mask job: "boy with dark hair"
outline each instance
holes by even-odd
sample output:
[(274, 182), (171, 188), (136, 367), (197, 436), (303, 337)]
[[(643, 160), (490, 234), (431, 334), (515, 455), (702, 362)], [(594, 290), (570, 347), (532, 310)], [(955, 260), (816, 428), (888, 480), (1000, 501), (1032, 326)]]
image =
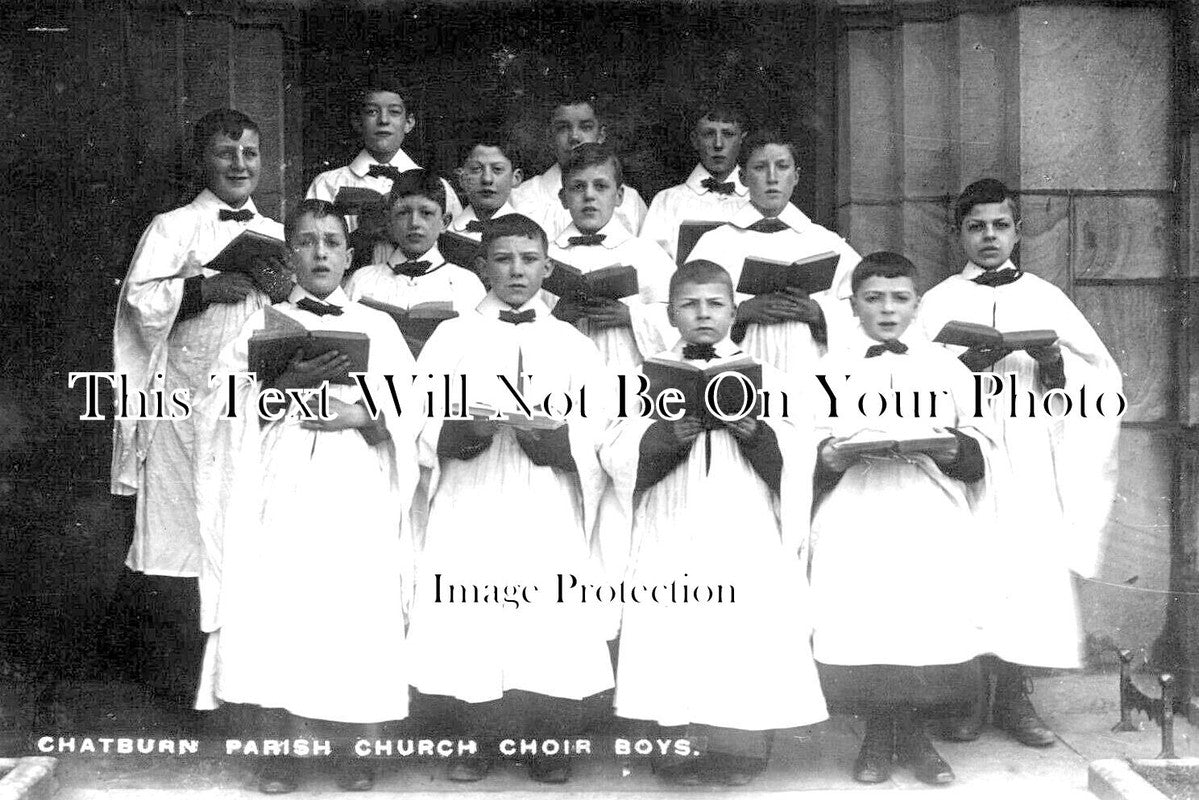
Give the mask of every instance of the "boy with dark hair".
[[(483, 233), (489, 291), (475, 311), (442, 323), (419, 356), (417, 375), (465, 375), (473, 398), (511, 414), (505, 423), (491, 418), (425, 420), (418, 442), (420, 464), (427, 475), (429, 507), (409, 636), (413, 662), (411, 684), (421, 692), (455, 699), (459, 718), (485, 754), (494, 747), (500, 704), (522, 706), (507, 719), (539, 712), (542, 718), (532, 733), (539, 738), (562, 738), (579, 712), (579, 701), (613, 686), (613, 674), (600, 613), (584, 604), (554, 602), (550, 584), (559, 572), (594, 582), (599, 572), (589, 553), (598, 500), (606, 481), (595, 451), (607, 421), (602, 397), (609, 388), (596, 348), (572, 326), (553, 317), (539, 297), (541, 284), (554, 268), (546, 256), (546, 236), (536, 223), (520, 214), (495, 218)], [(559, 427), (523, 425), (516, 403), (498, 377), (503, 376), (534, 405), (550, 392), (566, 393), (578, 402), (583, 388), (589, 386), (587, 414), (573, 413)], [(542, 593), (517, 604), (444, 602), (451, 582), (456, 593), (484, 585), (542, 587)], [(529, 761), (530, 776), (541, 782), (562, 783), (570, 777), (569, 757), (539, 753)], [(448, 776), (455, 781), (476, 781), (486, 776), (491, 760), (485, 755), (452, 761)], [(527, 719), (503, 727), (504, 735), (533, 727)]]
[[(853, 272), (851, 302), (859, 325), (823, 363), (820, 371), (832, 378), (851, 375), (841, 393), (848, 397), (937, 393), (941, 403), (921, 408), (921, 413), (866, 415), (849, 406), (818, 424), (827, 437), (821, 445), (816, 482), (827, 492), (817, 506), (812, 529), (812, 600), (815, 611), (814, 651), (825, 681), (867, 718), (864, 742), (854, 767), (854, 778), (864, 783), (881, 783), (890, 777), (893, 757), (912, 768), (920, 781), (937, 785), (954, 780), (953, 772), (928, 741), (917, 713), (971, 696), (972, 661), (982, 650), (979, 609), (970, 601), (975, 576), (979, 523), (973, 515), (986, 465), (982, 450), (990, 444), (971, 418), (970, 374), (956, 360), (909, 329), (919, 305), (915, 266), (900, 254), (879, 251), (864, 257)], [(937, 447), (912, 446), (910, 450), (857, 450), (869, 436), (909, 441), (927, 436)]]
[(406, 174), (396, 181), (389, 196), (391, 204), (387, 234), (391, 250), (384, 261), (356, 271), (351, 275), (345, 287), (347, 295), (353, 300), (368, 298), (407, 310), (420, 303), (449, 301), (457, 313), (471, 312), (486, 293), (479, 279), (470, 269), (448, 262), (439, 250), (438, 239), (449, 219), (443, 181), (425, 170), (416, 170)]
[[(548, 142), (557, 162), (543, 174), (526, 179), (513, 190), (511, 200), (513, 207), (540, 223), (552, 240), (571, 223), (570, 216), (561, 204), (562, 168), (578, 145), (590, 142), (603, 143), (607, 137), (606, 129), (599, 114), (595, 98), (580, 98), (562, 95), (549, 107), (547, 135)], [(615, 215), (634, 236), (639, 232), (647, 211), (646, 205), (638, 192), (633, 188), (622, 184), (623, 194)]]
[[(987, 411), (995, 426), (1002, 469), (993, 478), (994, 525), (984, 543), (987, 584), (974, 590), (989, 601), (985, 651), (998, 656), (993, 721), (1025, 746), (1052, 746), (1055, 737), (1030, 704), (1023, 665), (1058, 668), (1080, 667), (1078, 610), (1072, 571), (1087, 578), (1094, 574), (1101, 551), (1101, 537), (1115, 489), (1118, 418), (1096, 415), (1011, 417), (1005, 403), (994, 400)], [(948, 321), (978, 323), (1004, 331), (1052, 330), (1059, 338), (1052, 344), (1021, 349), (945, 346), (971, 370), (1016, 379), (1015, 392), (1031, 392), (1040, 410), (1048, 392), (1063, 388), (1074, 397), (1081, 386), (1095, 394), (1121, 391), (1121, 373), (1098, 335), (1066, 295), (1050, 283), (1017, 267), (1010, 259), (1019, 239), (1019, 210), (1016, 196), (999, 180), (983, 179), (965, 188), (954, 207), (960, 243), (969, 262), (964, 269), (926, 292), (919, 319), (928, 338), (936, 337)], [(984, 709), (980, 713), (944, 731), (955, 740), (976, 739)]]
[(676, 258), (680, 224), (687, 221), (728, 221), (749, 202), (748, 189), (742, 181), (738, 161), (742, 142), (747, 132), (746, 116), (734, 102), (716, 100), (699, 108), (693, 116), (690, 141), (699, 158), (699, 162), (684, 183), (663, 190), (654, 197), (639, 235), (660, 245), (672, 258)]
[[(114, 369), (127, 378), (130, 390), (161, 391), (168, 397), (181, 388), (194, 398), (207, 386), (208, 368), (250, 315), (271, 301), (245, 274), (207, 270), (204, 266), (244, 230), (283, 240), (283, 225), (258, 213), (251, 196), (258, 184), (261, 167), (259, 128), (251, 118), (230, 108), (207, 112), (195, 125), (193, 152), (207, 187), (189, 204), (156, 217), (141, 238), (122, 286), (114, 328)], [(111, 491), (119, 495), (137, 494), (136, 526), (126, 565), (134, 571), (163, 576), (196, 577), (200, 570), (200, 547), (193, 492), (193, 428), (190, 419), (173, 420), (119, 420), (114, 429)], [(282, 271), (283, 263), (270, 263), (269, 268)]]
[[(615, 707), (619, 716), (685, 727), (689, 738), (707, 737), (704, 755), (661, 764), (657, 773), (671, 782), (744, 785), (765, 768), (774, 729), (816, 724), (827, 716), (809, 644), (811, 610), (805, 600), (804, 564), (810, 508), (813, 444), (803, 396), (782, 374), (762, 365), (762, 389), (773, 393), (774, 413), (765, 417), (756, 403), (747, 416), (710, 427), (690, 412), (676, 422), (630, 417), (617, 421), (601, 454), (624, 511), (616, 520), (633, 519), (628, 585), (659, 585), (683, 575), (697, 585), (725, 585), (736, 593), (724, 603), (689, 605), (645, 603), (624, 605)], [(669, 316), (682, 339), (655, 359), (707, 368), (744, 364), (747, 356), (727, 337), (736, 313), (729, 273), (712, 262), (690, 261), (671, 276)], [(787, 393), (787, 416), (780, 414), (783, 391)]]
[(798, 373), (809, 370), (837, 336), (849, 327), (852, 318), (848, 305), (851, 274), (860, 257), (843, 238), (813, 222), (789, 201), (799, 178), (795, 146), (776, 132), (759, 131), (746, 138), (741, 149), (741, 177), (749, 189), (750, 203), (737, 212), (729, 223), (703, 235), (689, 257), (693, 259), (714, 261), (728, 270), (736, 287), (747, 256), (791, 263), (804, 257), (830, 252), (841, 256), (830, 289), (809, 296), (796, 289), (738, 297), (738, 318), (732, 335), (751, 355), (784, 371)]
[[(412, 431), (388, 402), (387, 378), (412, 375), (413, 358), (388, 316), (350, 301), (339, 286), (350, 261), (345, 221), (331, 203), (306, 199), (288, 221), (288, 238), (297, 283), (288, 300), (253, 314), (214, 367), (222, 383), (198, 407), (203, 430), (198, 447), (198, 497), (205, 546), (204, 629), (210, 634), (196, 708), (211, 709), (224, 702), (260, 706), (264, 737), (288, 737), (289, 715), (329, 723), (347, 739), (371, 734), (371, 725), (408, 716), (407, 659), (402, 624), (412, 571), (412, 541), (406, 513), (416, 478)], [(364, 334), (370, 340), (365, 379), (379, 405), (379, 416), (372, 417), (359, 383), (341, 379), (351, 366), (348, 356), (335, 350), (305, 360), (299, 351), (270, 386), (260, 380), (237, 383), (236, 419), (225, 416), (228, 376), (248, 370), (251, 335), (281, 317), (296, 328)], [(278, 419), (261, 418), (255, 410), (263, 390), (317, 389), (327, 382), (329, 418), (312, 417), (294, 404)], [(293, 758), (261, 758), (258, 788), (265, 793), (283, 793), (297, 788)], [(373, 773), (367, 760), (342, 755), (336, 764), (341, 788), (361, 792), (372, 787)], [(407, 381), (397, 381), (405, 398)]]
[(658, 246), (632, 235), (614, 215), (623, 194), (621, 162), (610, 146), (604, 144), (588, 143), (577, 147), (564, 167), (561, 203), (570, 213), (572, 224), (553, 241), (548, 255), (585, 273), (616, 265), (633, 267), (637, 273), (639, 293), (621, 299), (589, 298), (583, 303), (574, 298), (559, 298), (554, 308), (554, 316), (573, 323), (595, 343), (608, 367), (616, 371), (634, 369), (644, 358), (662, 350), (671, 337), (666, 312), (666, 292), (674, 265)]
[(481, 242), (483, 226), (490, 219), (517, 212), (509, 200), (514, 188), (520, 185), (523, 177), (521, 170), (512, 159), (513, 150), (511, 144), (498, 138), (477, 138), (466, 149), (462, 164), (457, 171), (457, 179), (467, 197), (467, 206), (452, 219), (448, 229), (455, 233)]

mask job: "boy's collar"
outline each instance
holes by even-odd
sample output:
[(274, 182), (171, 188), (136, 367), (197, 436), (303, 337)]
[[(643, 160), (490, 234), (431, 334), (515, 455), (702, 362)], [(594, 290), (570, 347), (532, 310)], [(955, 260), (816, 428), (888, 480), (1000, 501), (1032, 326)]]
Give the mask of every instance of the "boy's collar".
[(415, 257), (410, 258), (405, 254), (399, 245), (394, 245), (391, 252), (388, 256), (385, 263), (389, 267), (411, 261), (427, 261), (431, 264), (425, 274), (442, 265), (447, 262), (436, 244), (424, 253)]
[[(634, 237), (614, 214), (611, 220), (596, 233), (605, 237), (600, 246), (606, 249), (614, 249)], [(554, 240), (554, 244), (560, 248), (565, 249), (570, 247), (569, 238), (585, 235), (573, 223)]]
[(318, 298), (306, 289), (298, 284), (295, 284), (288, 298), (289, 302), (294, 305), (301, 299), (306, 298), (310, 298), (322, 303), (337, 305), (343, 307), (351, 302), (341, 287), (338, 287), (325, 298)]
[[(804, 228), (812, 224), (809, 218), (793, 204), (789, 201), (777, 218), (795, 232), (802, 232)], [(745, 229), (766, 217), (752, 204), (747, 204), (734, 215), (731, 222), (736, 228)]]
[[(702, 183), (713, 176), (701, 163), (696, 166), (684, 184), (698, 195), (709, 193), (709, 189), (705, 188)], [(749, 191), (741, 179), (741, 171), (739, 166), (735, 166), (733, 170), (725, 180), (734, 183), (734, 193), (740, 197), (746, 197)]]
[[(451, 222), (450, 229), (457, 233), (461, 233), (465, 232), (467, 224), (473, 221), (478, 221), (479, 218), (473, 207), (468, 203), (464, 209)], [(518, 213), (515, 208), (511, 205), (510, 200), (506, 200), (504, 204), (492, 215), (492, 219), (509, 214), (513, 214)]]
[[(972, 262), (968, 262), (960, 275), (967, 280), (972, 280), (987, 271)], [(1003, 264), (995, 268), (995, 272), (1007, 270), (1012, 270), (1017, 269), (1010, 259)]]
[[(864, 356), (866, 349), (871, 346), (882, 342), (868, 335), (860, 321), (855, 321), (854, 329), (848, 336), (842, 337), (842, 345), (836, 349), (842, 352), (858, 357)], [(914, 348), (919, 349), (929, 342), (923, 335), (914, 320), (897, 340), (910, 349)]]
[(240, 208), (235, 209), (227, 203), (219, 198), (216, 194), (206, 187), (199, 194), (195, 199), (193, 203), (203, 209), (220, 210), (218, 209), (241, 210), (248, 210), (257, 215), (258, 211), (252, 197), (248, 199)]
[[(727, 359), (745, 354), (727, 335), (724, 339), (718, 342), (713, 345), (715, 351), (718, 359)], [(668, 352), (679, 360), (684, 360), (682, 356), (683, 351), (688, 343), (684, 340), (681, 337), (672, 348)]]
[[(382, 164), (364, 148), (349, 165), (349, 170), (359, 178), (365, 178), (371, 165)], [(401, 172), (421, 168), (401, 149), (386, 164), (398, 168)]]
[(477, 312), (486, 317), (493, 319), (498, 319), (500, 311), (510, 311), (519, 312), (531, 309), (535, 311), (537, 320), (547, 319), (550, 315), (550, 310), (540, 297), (540, 291), (524, 304), (518, 308), (513, 308), (489, 291), (476, 308)]

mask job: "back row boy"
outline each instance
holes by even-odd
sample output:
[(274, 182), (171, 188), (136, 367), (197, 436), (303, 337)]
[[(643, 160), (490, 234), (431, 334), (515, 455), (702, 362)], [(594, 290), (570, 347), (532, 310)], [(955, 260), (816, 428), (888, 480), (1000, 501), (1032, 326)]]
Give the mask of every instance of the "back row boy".
[[(571, 224), (570, 216), (560, 201), (560, 193), (563, 187), (562, 170), (574, 150), (582, 144), (590, 142), (604, 143), (608, 133), (597, 111), (595, 101), (589, 98), (569, 98), (564, 96), (552, 107), (549, 115), (547, 140), (557, 162), (544, 173), (528, 179), (513, 189), (511, 201), (516, 209), (541, 224), (551, 240)], [(624, 226), (633, 234), (638, 234), (645, 218), (647, 207), (639, 193), (631, 187), (623, 185), (624, 193), (616, 213)]]
[(659, 244), (672, 258), (677, 258), (678, 235), (681, 224), (688, 221), (731, 221), (737, 212), (749, 203), (749, 190), (743, 182), (738, 162), (742, 141), (747, 132), (746, 117), (736, 105), (720, 101), (699, 108), (695, 115), (690, 135), (691, 144), (698, 155), (699, 162), (684, 183), (664, 189), (655, 196), (647, 214), (640, 235)]
[(479, 137), (469, 142), (461, 166), (456, 170), (457, 179), (467, 198), (467, 206), (452, 218), (448, 228), (452, 233), (472, 239), (477, 242), (481, 241), (484, 225), (492, 219), (517, 212), (510, 202), (513, 189), (521, 184), (523, 177), (521, 169), (514, 164), (511, 144), (498, 138)]
[(746, 138), (741, 150), (740, 168), (749, 192), (750, 203), (738, 211), (728, 224), (702, 235), (689, 259), (713, 261), (728, 270), (736, 288), (747, 256), (789, 262), (830, 251), (840, 257), (830, 289), (809, 296), (795, 289), (751, 296), (738, 293), (737, 320), (732, 337), (753, 357), (790, 373), (809, 370), (824, 351), (829, 339), (851, 326), (852, 316), (848, 305), (852, 272), (861, 257), (837, 234), (813, 222), (789, 201), (798, 181), (797, 151), (794, 145), (776, 132), (760, 131)]

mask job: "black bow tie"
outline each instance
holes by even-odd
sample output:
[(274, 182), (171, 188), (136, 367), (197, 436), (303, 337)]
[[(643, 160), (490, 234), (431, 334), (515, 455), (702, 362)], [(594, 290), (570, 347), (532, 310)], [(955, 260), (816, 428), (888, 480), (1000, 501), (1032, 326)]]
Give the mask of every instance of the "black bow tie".
[(367, 175), (370, 177), (383, 177), (390, 178), (393, 182), (398, 181), (400, 177), (403, 173), (397, 168), (391, 165), (373, 164), (368, 169)]
[(1023, 273), (1019, 268), (1014, 269), (994, 269), (985, 271), (972, 280), (976, 284), (993, 288), (1011, 283), (1022, 277)]
[(343, 308), (339, 306), (318, 301), (308, 297), (304, 297), (296, 302), (296, 307), (319, 316), (329, 315), (340, 316), (343, 312)]
[(229, 221), (246, 222), (250, 220), (255, 216), (254, 212), (248, 209), (244, 209), (235, 211), (227, 209), (219, 209), (218, 216), (220, 221)]
[(536, 318), (536, 313), (534, 309), (527, 309), (521, 312), (515, 312), (505, 309), (499, 312), (499, 320), (508, 323), (515, 325), (534, 322)]
[(892, 339), (868, 347), (865, 354), (866, 359), (879, 356), (888, 351), (897, 354), (904, 354), (908, 351), (908, 347), (897, 339)]
[(735, 191), (735, 184), (731, 181), (722, 182), (713, 177), (709, 177), (701, 182), (701, 186), (712, 192), (724, 195), (732, 195)]
[(578, 236), (568, 237), (568, 243), (572, 246), (594, 246), (601, 245), (607, 235), (595, 233), (596, 234), (586, 234)]
[(425, 274), (431, 265), (431, 262), (424, 260), (418, 260), (416, 261), (408, 261), (398, 264), (392, 265), (391, 268), (394, 274), (407, 276), (411, 278), (415, 278)]
[(474, 232), (481, 233), (485, 230), (485, 225), (482, 221), (475, 219), (467, 222), (465, 229), (468, 232)]
[(773, 233), (788, 230), (789, 226), (776, 218), (764, 218), (747, 227), (747, 230), (765, 233)]
[(708, 361), (716, 358), (717, 356), (714, 346), (711, 344), (686, 344), (683, 349), (682, 355), (684, 359), (693, 360), (703, 360)]

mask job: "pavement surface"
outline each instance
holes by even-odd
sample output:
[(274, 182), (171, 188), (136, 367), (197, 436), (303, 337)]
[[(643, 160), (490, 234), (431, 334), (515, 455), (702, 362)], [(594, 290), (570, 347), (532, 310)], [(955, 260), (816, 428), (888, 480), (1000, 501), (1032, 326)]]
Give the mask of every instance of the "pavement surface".
[[(1117, 677), (1113, 674), (1065, 674), (1037, 678), (1033, 702), (1060, 739), (1052, 748), (1028, 749), (989, 727), (977, 743), (937, 743), (938, 750), (954, 768), (958, 781), (946, 787), (928, 787), (898, 767), (890, 782), (870, 787), (855, 783), (848, 773), (861, 743), (862, 722), (842, 715), (814, 727), (782, 731), (777, 738), (768, 771), (743, 790), (709, 786), (682, 789), (666, 786), (653, 775), (648, 759), (615, 755), (611, 737), (624, 735), (616, 721), (610, 734), (592, 737), (594, 756), (576, 759), (572, 781), (560, 787), (531, 783), (520, 763), (501, 761), (485, 781), (463, 786), (444, 779), (444, 762), (434, 757), (380, 760), (373, 796), (497, 798), (523, 798), (584, 795), (589, 798), (672, 797), (687, 795), (718, 795), (722, 797), (791, 796), (845, 800), (927, 792), (951, 798), (1091, 798), (1087, 790), (1087, 762), (1104, 758), (1154, 758), (1162, 750), (1159, 729), (1142, 714), (1133, 714), (1138, 731), (1114, 734), (1111, 729), (1119, 719)], [(224, 756), (224, 740), (209, 731), (198, 755), (60, 755), (57, 770), (58, 800), (90, 800), (94, 798), (256, 798), (252, 759)], [(71, 709), (71, 719), (60, 717), (43, 735), (84, 737), (147, 736), (147, 730), (160, 739), (189, 733), (171, 730), (173, 722), (135, 687), (121, 684), (78, 684), (58, 702)], [(298, 799), (339, 794), (327, 759), (305, 759), (300, 790), (289, 796)], [(1196, 730), (1181, 716), (1175, 721), (1175, 748), (1178, 756), (1199, 756)], [(1, 755), (35, 755), (31, 751)]]

